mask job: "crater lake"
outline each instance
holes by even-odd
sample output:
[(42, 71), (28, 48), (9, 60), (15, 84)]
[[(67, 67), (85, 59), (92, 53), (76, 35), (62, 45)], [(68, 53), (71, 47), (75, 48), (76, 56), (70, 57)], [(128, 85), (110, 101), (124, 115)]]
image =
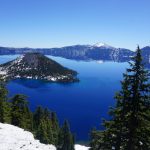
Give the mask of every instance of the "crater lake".
[[(66, 118), (69, 122), (71, 127), (72, 132), (75, 133), (76, 138), (77, 142), (88, 141), (91, 129), (95, 127), (98, 129), (102, 129), (101, 123), (103, 118), (109, 119), (108, 112), (109, 107), (115, 104), (114, 96), (116, 91), (120, 90), (120, 82), (122, 79), (122, 72), (123, 74), (128, 66), (128, 63), (107, 62), (99, 61), (81, 61), (71, 60), (63, 58), (57, 57), (49, 56), (47, 57), (51, 58), (64, 66), (74, 70), (78, 72), (78, 77), (80, 80), (80, 82), (70, 83), (53, 83), (40, 80), (22, 79), (13, 80), (8, 82), (7, 85), (9, 92), (10, 97), (18, 93), (27, 95), (29, 102), (31, 110), (34, 110), (36, 106), (42, 105), (40, 106), (46, 107), (55, 112), (56, 112), (59, 119), (62, 124)], [(20, 55), (0, 55), (0, 62), (1, 64), (14, 59)]]

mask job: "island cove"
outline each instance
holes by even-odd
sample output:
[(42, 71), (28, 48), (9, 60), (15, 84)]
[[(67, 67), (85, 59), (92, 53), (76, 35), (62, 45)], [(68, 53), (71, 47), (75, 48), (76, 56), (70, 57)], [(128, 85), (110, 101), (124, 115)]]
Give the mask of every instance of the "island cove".
[(3, 78), (7, 80), (14, 79), (36, 79), (49, 81), (54, 82), (72, 82), (79, 81), (76, 76), (77, 76), (77, 72), (68, 68), (64, 67), (55, 61), (47, 57), (42, 54), (38, 53), (27, 53), (18, 57), (14, 60), (10, 61), (0, 65), (0, 74), (2, 77)]

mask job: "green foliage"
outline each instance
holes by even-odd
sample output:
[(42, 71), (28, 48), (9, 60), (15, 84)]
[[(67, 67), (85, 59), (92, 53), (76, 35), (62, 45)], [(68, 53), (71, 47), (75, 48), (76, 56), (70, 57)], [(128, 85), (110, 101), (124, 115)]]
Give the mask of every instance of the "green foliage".
[(92, 150), (109, 150), (113, 149), (118, 150), (146, 150), (150, 149), (150, 95), (149, 72), (145, 69), (143, 63), (142, 65), (142, 60), (141, 51), (138, 46), (138, 48), (136, 54), (137, 55), (133, 58), (133, 62), (130, 62), (130, 67), (124, 75), (123, 74), (124, 80), (121, 82), (122, 86), (122, 90), (118, 93), (117, 93), (115, 97), (117, 101), (116, 106), (115, 108), (111, 108), (109, 112), (110, 116), (111, 116), (111, 120), (109, 121), (104, 120), (103, 123), (106, 129), (103, 131), (93, 131), (91, 135), (91, 144)]
[(90, 147), (91, 145), (91, 150), (100, 150), (101, 147), (101, 150), (103, 146), (104, 147), (106, 148), (107, 146), (107, 149), (111, 149), (110, 146), (111, 145), (103, 145), (108, 143), (105, 143), (104, 134), (104, 132), (98, 131), (97, 132), (95, 128), (91, 133), (91, 140)]
[(26, 97), (27, 96), (18, 94), (14, 96), (11, 100), (12, 103), (10, 104), (12, 105), (11, 108), (11, 124), (12, 124), (19, 127), (30, 130), (32, 130), (32, 114), (30, 110), (29, 109), (28, 104), (27, 102)]
[(1, 79), (0, 82), (0, 122), (5, 123), (10, 123), (10, 104), (8, 102), (7, 96), (8, 92), (5, 86), (5, 84)]
[(52, 129), (52, 122), (50, 116), (50, 111), (47, 109), (43, 109), (43, 108), (39, 106), (36, 110), (33, 117), (34, 127), (35, 137), (41, 141), (42, 143), (49, 144), (54, 144), (53, 132), (55, 132)]
[(58, 136), (60, 128), (59, 125), (58, 120), (56, 114), (57, 113), (52, 112), (51, 115), (51, 119), (53, 134), (53, 144), (56, 145), (58, 144)]
[(40, 124), (41, 119), (42, 120), (44, 113), (43, 108), (40, 106), (39, 105), (33, 114), (33, 126), (36, 131), (38, 127)]
[(70, 131), (69, 125), (67, 121), (65, 121), (64, 124), (59, 133), (58, 147), (56, 148), (59, 150), (74, 150), (74, 138)]
[(51, 142), (48, 135), (47, 128), (48, 130), (48, 125), (46, 121), (45, 120), (41, 120), (36, 133), (36, 138), (40, 140), (40, 142), (45, 143), (46, 144), (51, 143)]
[(49, 144), (53, 144), (57, 146), (59, 150), (74, 150), (74, 140), (73, 136), (70, 131), (69, 126), (67, 122), (65, 122), (63, 127), (61, 129), (59, 126), (58, 120), (56, 114), (53, 112), (51, 112), (47, 109), (43, 109), (43, 108), (39, 106), (36, 110), (33, 116), (33, 120), (34, 128), (35, 137), (41, 141), (42, 143)]

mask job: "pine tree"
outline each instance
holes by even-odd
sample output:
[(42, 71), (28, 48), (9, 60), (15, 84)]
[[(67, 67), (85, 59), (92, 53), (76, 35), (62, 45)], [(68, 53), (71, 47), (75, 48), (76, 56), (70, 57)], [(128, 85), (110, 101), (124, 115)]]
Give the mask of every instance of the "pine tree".
[(18, 94), (14, 96), (11, 101), (12, 102), (11, 105), (12, 105), (11, 108), (12, 108), (11, 111), (11, 124), (12, 124), (19, 127), (29, 130), (32, 130), (32, 115), (30, 110), (28, 106), (28, 102), (26, 101), (26, 97), (27, 96)]
[(130, 93), (131, 100), (128, 113), (128, 121), (127, 126), (129, 130), (128, 131), (128, 139), (126, 147), (128, 150), (139, 149), (150, 149), (150, 118), (149, 114), (150, 110), (150, 85), (148, 81), (149, 79), (149, 71), (148, 71), (144, 69), (144, 65), (142, 64), (142, 60), (141, 51), (139, 47), (138, 46), (136, 58), (135, 56), (133, 60), (134, 62), (135, 63), (130, 63), (131, 67), (132, 68), (127, 70), (129, 74), (128, 76), (130, 84), (129, 91), (130, 89), (131, 95)]
[(51, 114), (49, 110), (50, 109), (45, 108), (44, 111), (44, 117), (43, 117), (45, 121), (46, 125), (45, 127), (47, 128), (45, 129), (47, 133), (48, 141), (47, 140), (48, 144), (54, 144), (55, 146), (55, 140), (54, 139), (53, 132), (55, 132), (52, 127)]
[(58, 143), (58, 139), (59, 129), (60, 131), (59, 126), (58, 120), (56, 114), (57, 113), (52, 112), (51, 115), (52, 128), (53, 132), (53, 137), (54, 143), (52, 144), (57, 145)]
[(44, 111), (42, 107), (40, 106), (38, 106), (35, 111), (33, 115), (33, 124), (34, 130), (37, 130), (39, 125), (40, 125), (41, 120), (42, 120), (44, 115)]
[[(48, 139), (48, 143), (51, 144), (56, 145), (54, 136), (52, 135), (54, 135), (53, 132), (54, 132), (52, 128), (52, 124), (51, 120), (48, 120), (47, 125), (47, 129)], [(57, 138), (58, 140), (58, 137)]]
[[(93, 129), (91, 133), (91, 139), (90, 144), (91, 148), (89, 149), (94, 150), (98, 150), (102, 149), (102, 144), (104, 148), (104, 144), (105, 144), (107, 143), (103, 140), (106, 140), (104, 138), (104, 134), (103, 136), (104, 132), (98, 131), (95, 129)], [(110, 146), (109, 149), (111, 149)], [(105, 146), (106, 148), (106, 145)]]
[(50, 111), (47, 108), (43, 109), (40, 105), (36, 110), (33, 117), (34, 119), (33, 118), (34, 122), (34, 129), (35, 137), (40, 140), (40, 142), (47, 144), (55, 144), (55, 140), (57, 140), (58, 140), (58, 137), (56, 137), (56, 139), (54, 137), (55, 130), (53, 130), (52, 120), (51, 119), (51, 115)]
[(130, 62), (130, 69), (127, 69), (127, 73), (125, 74), (124, 75), (124, 79), (121, 84), (122, 84), (122, 90), (118, 93), (117, 93), (115, 97), (117, 101), (116, 106), (115, 108), (111, 108), (109, 113), (111, 116), (111, 120), (109, 121), (104, 121), (103, 125), (106, 127), (106, 130), (99, 132), (101, 131), (94, 131), (92, 132), (91, 149), (94, 150), (104, 150), (108, 149), (123, 150), (146, 150), (150, 149), (150, 99), (149, 95), (150, 89), (150, 85), (148, 81), (149, 79), (149, 72), (145, 69), (143, 63), (142, 65), (142, 60), (141, 51), (138, 46), (138, 48), (136, 54), (137, 55), (133, 58), (133, 62)]
[(65, 121), (63, 126), (61, 130), (60, 131), (58, 143), (57, 149), (60, 150), (74, 150), (74, 138), (70, 131), (69, 125), (67, 121)]
[(51, 144), (49, 142), (47, 130), (47, 124), (45, 123), (48, 123), (44, 120), (41, 120), (36, 133), (36, 138), (40, 140), (40, 142), (46, 144)]
[(5, 123), (10, 123), (10, 103), (9, 105), (8, 100), (7, 96), (8, 92), (6, 88), (6, 86), (3, 80), (1, 78), (0, 81), (0, 122)]

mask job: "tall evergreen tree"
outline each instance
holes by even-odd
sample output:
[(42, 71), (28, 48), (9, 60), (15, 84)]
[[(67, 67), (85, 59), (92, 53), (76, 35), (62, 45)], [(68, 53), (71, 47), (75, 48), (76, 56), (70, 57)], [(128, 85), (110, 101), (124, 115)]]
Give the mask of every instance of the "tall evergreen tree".
[(41, 120), (36, 133), (36, 138), (40, 140), (40, 142), (47, 144), (51, 144), (49, 142), (47, 130), (47, 124), (46, 120), (42, 120), (44, 119)]
[(63, 126), (61, 130), (60, 131), (58, 143), (58, 148), (56, 149), (61, 150), (74, 150), (74, 138), (70, 131), (69, 125), (67, 121), (65, 121)]
[(139, 47), (138, 46), (136, 57), (133, 58), (134, 63), (130, 63), (131, 67), (132, 68), (127, 70), (129, 74), (128, 75), (129, 80), (130, 84), (129, 89), (131, 94), (130, 95), (131, 101), (130, 99), (130, 104), (127, 119), (128, 117), (128, 124), (127, 122), (128, 131), (128, 135), (127, 139), (128, 139), (126, 147), (128, 150), (139, 149), (150, 149), (150, 114), (150, 92), (149, 75), (149, 71), (144, 69), (144, 65), (142, 64), (142, 60), (141, 51)]
[(58, 140), (58, 137), (56, 137), (56, 139), (54, 137), (55, 130), (53, 130), (52, 124), (51, 115), (50, 111), (46, 108), (44, 109), (40, 106), (38, 107), (37, 108), (34, 114), (34, 127), (35, 137), (40, 140), (40, 142), (47, 144), (55, 144), (55, 140), (57, 140)]
[(1, 79), (0, 80), (0, 122), (5, 123), (10, 123), (10, 103), (8, 103), (8, 99), (7, 96), (8, 92), (6, 88), (5, 82)]
[(26, 97), (27, 96), (18, 94), (14, 96), (11, 101), (12, 102), (11, 117), (11, 123), (14, 125), (25, 129), (32, 130), (32, 115), (30, 110), (29, 109), (27, 100), (26, 102)]
[(138, 48), (136, 54), (137, 55), (133, 58), (133, 62), (130, 62), (130, 68), (128, 69), (126, 74), (124, 74), (124, 79), (121, 84), (122, 84), (122, 90), (118, 93), (117, 93), (115, 97), (117, 101), (116, 106), (115, 108), (111, 108), (109, 113), (111, 116), (111, 120), (109, 121), (104, 121), (103, 125), (106, 127), (106, 130), (99, 132), (101, 131), (94, 131), (92, 132), (91, 149), (96, 150), (104, 150), (108, 149), (123, 150), (146, 150), (150, 149), (150, 95), (149, 72), (145, 69), (143, 64), (142, 61), (141, 51), (139, 47)]
[(40, 124), (40, 123), (44, 116), (44, 111), (42, 107), (40, 106), (38, 106), (35, 111), (33, 115), (33, 126), (36, 131), (37, 129)]
[[(52, 127), (51, 114), (49, 110), (50, 109), (45, 108), (44, 111), (44, 118), (45, 122), (46, 126), (45, 124), (46, 129), (45, 129), (47, 133), (47, 137), (48, 139), (47, 143), (50, 144), (54, 144), (55, 146), (55, 140), (53, 134), (55, 132)], [(58, 140), (58, 137), (57, 138)]]
[(59, 129), (60, 131), (58, 120), (55, 112), (52, 112), (51, 115), (51, 120), (53, 133), (53, 137), (54, 143), (52, 144), (57, 145), (58, 143), (58, 139)]

